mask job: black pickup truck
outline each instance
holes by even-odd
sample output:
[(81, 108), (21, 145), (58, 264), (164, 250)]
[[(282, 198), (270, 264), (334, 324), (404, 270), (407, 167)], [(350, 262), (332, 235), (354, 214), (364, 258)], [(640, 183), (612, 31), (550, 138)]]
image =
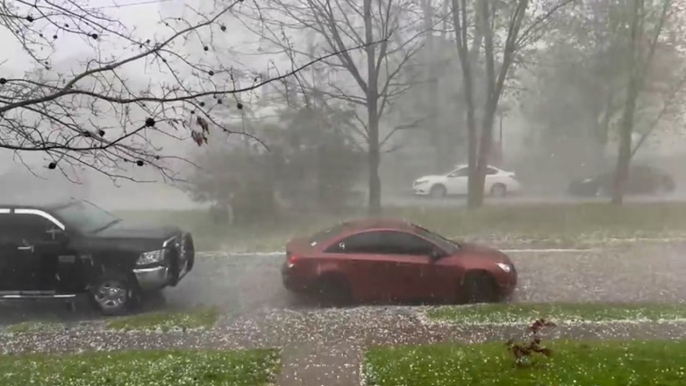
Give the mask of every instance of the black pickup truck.
[(128, 223), (84, 199), (42, 206), (0, 205), (0, 299), (47, 298), (73, 298), (86, 293), (105, 315), (115, 315), (125, 313), (145, 292), (158, 291), (168, 286), (175, 286), (194, 266), (194, 248), (192, 235), (176, 227), (142, 227)]

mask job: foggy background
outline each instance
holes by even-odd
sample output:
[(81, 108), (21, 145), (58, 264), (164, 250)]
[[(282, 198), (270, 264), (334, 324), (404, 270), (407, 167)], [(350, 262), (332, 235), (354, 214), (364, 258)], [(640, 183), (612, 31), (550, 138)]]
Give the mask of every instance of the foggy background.
[[(503, 105), (509, 105), (504, 113), (498, 115), (494, 130), (496, 139), (502, 139), (503, 169), (516, 172), (525, 189), (524, 196), (532, 199), (566, 199), (565, 191), (571, 179), (595, 175), (599, 170), (611, 171), (616, 162), (616, 140), (610, 137), (600, 158), (584, 154), (585, 150), (597, 146), (592, 138), (588, 138), (569, 128), (585, 125), (578, 115), (559, 114), (557, 125), (566, 126), (554, 141), (543, 139), (546, 123), (526, 113), (529, 94), (523, 93), (516, 98), (504, 99)], [(58, 172), (46, 169), (47, 161), (40, 153), (22, 154), (21, 158), (7, 150), (0, 150), (0, 180), (3, 184), (1, 195), (6, 198), (31, 185), (31, 194), (86, 198), (112, 209), (157, 209), (206, 207), (193, 201), (186, 194), (148, 168), (131, 169), (131, 175), (136, 179), (158, 181), (142, 183), (120, 180), (115, 184), (107, 177), (91, 170), (76, 170), (70, 178), (79, 183), (71, 184)], [(441, 55), (432, 63), (418, 63), (440, 67), (439, 103), (436, 123), (448, 135), (452, 135), (448, 158), (441, 169), (436, 166), (434, 149), (425, 130), (407, 130), (396, 133), (392, 139), (393, 152), (383, 154), (380, 168), (383, 203), (405, 202), (411, 192), (411, 182), (422, 175), (448, 172), (455, 164), (467, 162), (462, 112), (455, 110), (454, 105), (461, 97), (457, 93), (460, 75), (454, 43), (437, 39)], [(686, 172), (682, 166), (686, 158), (686, 142), (679, 119), (670, 119), (666, 129), (655, 130), (638, 152), (632, 163), (654, 165), (673, 176), (678, 186), (672, 198), (686, 197)], [(290, 67), (289, 60), (243, 24), (236, 22), (229, 24), (231, 34), (226, 37), (226, 61), (273, 76), (275, 68)], [(146, 14), (187, 17), (190, 13), (184, 4), (195, 5), (201, 10), (212, 7), (212, 3), (171, 0), (120, 8), (123, 3), (101, 0), (90, 3), (129, 25), (136, 25), (138, 30), (155, 33), (156, 23), (150, 23)], [(229, 111), (225, 119), (237, 125), (260, 125), (279, 121), (274, 116), (275, 106), (268, 102), (278, 98), (278, 93), (271, 84), (243, 97), (250, 109), (250, 116)], [(398, 98), (395, 109), (381, 120), (381, 138), (396, 123), (418, 119), (422, 109), (421, 94), (426, 86), (421, 83)], [(79, 65), (81, 54), (78, 44), (70, 44), (67, 37), (60, 44), (52, 67), (63, 71)], [(154, 141), (177, 156), (191, 158), (200, 151), (187, 137), (182, 141), (161, 137)], [(24, 55), (13, 39), (4, 39), (0, 30), (0, 38), (11, 46), (3, 49), (16, 52), (2, 68), (10, 68), (18, 74), (24, 71)], [(533, 70), (524, 72), (519, 81), (521, 87), (533, 89), (537, 86)], [(362, 194), (366, 191), (366, 170), (362, 168), (359, 174), (357, 190)], [(211, 142), (241, 141), (237, 136), (227, 139), (220, 134), (211, 138)], [(148, 81), (143, 75), (130, 70), (129, 77), (140, 77), (142, 85)], [(295, 32), (293, 38), (302, 38), (305, 45), (313, 43)], [(190, 52), (201, 51), (200, 46), (185, 48)], [(560, 109), (565, 110), (565, 101), (560, 101)], [(345, 84), (345, 79), (334, 79)], [(520, 198), (507, 198), (515, 202)], [(185, 178), (183, 171), (179, 178)]]

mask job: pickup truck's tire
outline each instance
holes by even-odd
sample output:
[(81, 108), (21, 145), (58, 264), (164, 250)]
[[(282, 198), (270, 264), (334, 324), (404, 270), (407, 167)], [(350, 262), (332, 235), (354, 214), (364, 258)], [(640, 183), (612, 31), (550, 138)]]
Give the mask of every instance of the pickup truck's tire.
[(96, 280), (91, 288), (91, 300), (101, 311), (104, 315), (111, 316), (126, 314), (133, 306), (136, 298), (135, 289), (130, 278), (123, 274), (111, 272), (105, 272)]
[(181, 268), (180, 266), (178, 250), (174, 249), (168, 255), (168, 260), (169, 272), (171, 280), (169, 284), (172, 286), (176, 286), (180, 279), (180, 272)]
[(186, 252), (188, 255), (188, 264), (187, 268), (189, 272), (193, 267), (194, 265), (195, 250), (193, 238), (188, 233), (184, 235)]

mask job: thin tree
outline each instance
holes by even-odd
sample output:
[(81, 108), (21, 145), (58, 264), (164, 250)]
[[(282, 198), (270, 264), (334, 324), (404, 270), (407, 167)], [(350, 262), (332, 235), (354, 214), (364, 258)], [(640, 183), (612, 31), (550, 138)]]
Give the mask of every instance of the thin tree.
[[(5, 61), (0, 60), (0, 147), (20, 153), (41, 152), (47, 155), (49, 169), (65, 170), (68, 166), (92, 169), (114, 178), (132, 178), (126, 175), (127, 166), (153, 165), (167, 178), (176, 177), (167, 162), (179, 158), (152, 143), (161, 137), (183, 139), (190, 136), (199, 145), (206, 143), (210, 128), (215, 127), (227, 134), (235, 133), (218, 123), (213, 110), (220, 105), (243, 109), (238, 95), (292, 75), (311, 64), (327, 58), (315, 58), (276, 77), (266, 79), (252, 74), (246, 87), (236, 87), (235, 69), (222, 64), (221, 46), (216, 36), (227, 33), (226, 22), (230, 20), (230, 10), (243, 0), (238, 0), (216, 6), (210, 14), (194, 10), (195, 20), (180, 18), (163, 18), (154, 37), (140, 35), (133, 29), (99, 9), (90, 8), (85, 1), (65, 0), (42, 2), (19, 1), (0, 1), (0, 29), (11, 34), (30, 64), (27, 70), (10, 69)], [(67, 70), (57, 68), (53, 62), (55, 53), (66, 38), (72, 46), (79, 45), (85, 58), (81, 63), (73, 62)], [(140, 82), (141, 72), (148, 80), (147, 84)]]
[[(421, 47), (420, 37), (424, 32), (420, 17), (414, 17), (416, 6), (411, 0), (364, 0), (360, 3), (353, 0), (271, 0), (253, 10), (253, 17), (259, 26), (270, 26), (261, 29), (253, 28), (260, 36), (290, 53), (312, 58), (312, 52), (305, 48), (299, 48), (292, 44), (286, 33), (315, 34), (317, 38), (314, 43), (317, 52), (326, 55), (336, 52), (336, 60), (321, 61), (328, 69), (326, 76), (330, 77), (326, 88), (317, 88), (317, 92), (327, 98), (341, 101), (349, 105), (361, 108), (364, 112), (364, 116), (357, 118), (367, 150), (368, 186), (369, 190), (368, 205), (370, 214), (378, 214), (381, 210), (381, 183), (379, 173), (383, 143), (389, 139), (381, 135), (380, 123), (383, 116), (391, 107), (395, 98), (410, 88), (412, 84), (403, 79), (407, 65)], [(350, 47), (364, 46), (359, 55), (350, 52)], [(339, 79), (342, 74), (347, 75), (344, 80)]]
[[(670, 12), (672, 0), (662, 0), (655, 26), (652, 32), (647, 29), (649, 12), (647, 14), (644, 0), (633, 0), (631, 10), (631, 18), (629, 31), (630, 37), (625, 61), (629, 63), (629, 77), (619, 134), (619, 145), (612, 200), (612, 204), (621, 205), (623, 201), (626, 182), (629, 176), (629, 170), (631, 158), (634, 153), (632, 141), (634, 130), (634, 118), (639, 95), (645, 83), (647, 73), (651, 65), (664, 27)], [(648, 44), (647, 52), (644, 48), (646, 39), (650, 39)]]
[[(452, 0), (453, 22), (455, 31), (458, 54), (460, 59), (466, 111), (466, 121), (468, 133), (469, 162), (468, 205), (471, 209), (483, 206), (486, 169), (489, 161), (493, 138), (493, 127), (498, 106), (517, 53), (523, 48), (540, 39), (545, 30), (545, 21), (557, 10), (572, 1), (565, 0), (544, 11), (538, 16), (528, 15), (529, 0), (517, 0), (507, 5), (499, 4), (491, 0), (475, 0), (470, 4), (465, 0)], [(485, 70), (484, 83), (485, 97), (480, 122), (477, 123), (476, 111), (475, 74), (476, 61), (468, 49), (470, 35), (477, 42), (476, 51), (480, 49), (480, 40), (483, 39)], [(503, 29), (505, 38), (503, 44), (497, 44), (496, 37)], [(532, 20), (528, 24), (524, 21), (528, 19)], [(500, 58), (500, 63), (496, 63), (496, 58)]]

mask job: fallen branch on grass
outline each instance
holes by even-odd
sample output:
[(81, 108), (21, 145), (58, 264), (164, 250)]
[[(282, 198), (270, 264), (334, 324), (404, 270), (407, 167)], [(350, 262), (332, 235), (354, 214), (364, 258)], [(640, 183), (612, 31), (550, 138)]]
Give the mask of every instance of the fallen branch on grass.
[(553, 323), (544, 319), (537, 319), (529, 328), (531, 335), (530, 341), (528, 343), (520, 342), (515, 342), (514, 339), (510, 339), (506, 344), (506, 345), (515, 358), (515, 365), (518, 367), (530, 367), (533, 362), (533, 355), (538, 354), (548, 357), (552, 356), (552, 350), (548, 348), (541, 346), (541, 340), (540, 333), (542, 329), (548, 327), (553, 328), (557, 326)]

